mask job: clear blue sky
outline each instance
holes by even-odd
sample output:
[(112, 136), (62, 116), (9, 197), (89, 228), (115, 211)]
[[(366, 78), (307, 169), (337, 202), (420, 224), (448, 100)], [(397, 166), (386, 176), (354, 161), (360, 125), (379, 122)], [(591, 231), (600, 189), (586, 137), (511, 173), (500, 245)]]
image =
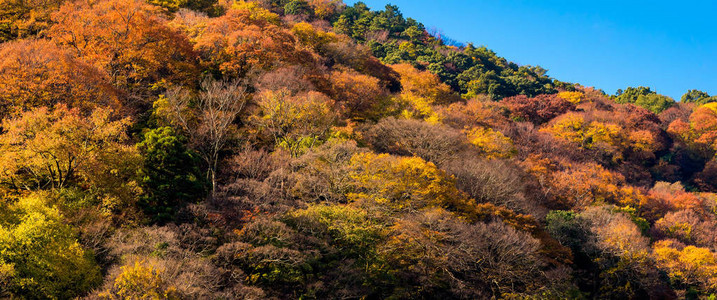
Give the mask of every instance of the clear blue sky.
[(602, 89), (609, 94), (629, 86), (647, 86), (659, 93), (678, 99), (689, 89), (698, 89), (713, 95), (717, 94), (717, 0), (705, 1), (628, 1), (601, 0), (597, 1), (519, 0), (363, 0), (371, 9), (382, 9), (388, 2), (398, 6), (405, 17), (411, 17), (431, 28), (438, 28), (446, 35), (458, 41), (486, 46), (507, 59), (522, 65), (539, 65), (549, 70), (549, 75), (562, 81), (575, 82)]

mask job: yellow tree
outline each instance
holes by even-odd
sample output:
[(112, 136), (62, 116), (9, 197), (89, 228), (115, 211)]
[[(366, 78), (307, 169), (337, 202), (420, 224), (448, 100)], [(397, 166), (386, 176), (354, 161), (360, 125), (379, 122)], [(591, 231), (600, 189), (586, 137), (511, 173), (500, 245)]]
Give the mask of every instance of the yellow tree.
[(479, 149), (481, 154), (488, 158), (508, 158), (512, 156), (517, 152), (511, 139), (500, 132), (487, 127), (477, 127), (467, 131), (468, 141)]
[(258, 102), (259, 112), (252, 117), (252, 121), (258, 126), (258, 130), (268, 134), (272, 137), (276, 145), (286, 148), (292, 156), (297, 157), (306, 149), (311, 148), (318, 145), (327, 138), (337, 118), (336, 114), (333, 109), (333, 101), (323, 94), (316, 92), (310, 92), (302, 95), (292, 96), (286, 91), (268, 91), (260, 94)]
[(121, 273), (117, 276), (111, 289), (103, 292), (98, 295), (100, 299), (181, 299), (180, 294), (175, 287), (168, 284), (164, 279), (165, 273), (160, 269), (156, 268), (150, 264), (142, 261), (137, 261), (132, 265), (121, 266)]
[(698, 287), (706, 294), (717, 292), (717, 260), (714, 253), (708, 249), (692, 246), (685, 246), (671, 240), (664, 240), (656, 243), (653, 247), (653, 253), (659, 267), (667, 271), (673, 284), (677, 285)]
[(99, 180), (117, 173), (116, 160), (125, 160), (130, 164), (134, 155), (134, 149), (123, 144), (126, 140), (125, 130), (129, 124), (129, 119), (114, 121), (111, 118), (112, 111), (104, 108), (98, 108), (88, 117), (83, 116), (77, 109), (68, 109), (64, 104), (52, 109), (41, 107), (24, 113), (18, 117), (5, 120), (3, 124), (4, 131), (0, 137), (0, 182), (16, 188), (28, 189), (49, 188), (62, 188), (71, 183), (83, 180)]
[(50, 23), (50, 16), (52, 12), (58, 9), (65, 0), (5, 0), (0, 3), (0, 43), (17, 38), (21, 38), (41, 33), (49, 27)]
[(370, 207), (377, 205), (385, 212), (389, 213), (406, 212), (414, 212), (421, 209), (433, 207), (440, 207), (456, 213), (466, 218), (471, 222), (490, 221), (497, 217), (507, 224), (517, 229), (537, 234), (535, 220), (530, 216), (515, 213), (511, 210), (488, 203), (478, 204), (465, 193), (456, 188), (455, 179), (444, 171), (437, 168), (434, 164), (417, 157), (407, 157), (401, 158), (384, 154), (360, 153), (352, 157), (350, 166), (351, 170), (350, 176), (354, 181), (354, 192), (347, 194), (349, 199), (360, 205), (366, 205)]
[(95, 262), (91, 252), (84, 249), (78, 242), (71, 227), (66, 224), (58, 209), (48, 204), (47, 195), (43, 193), (36, 193), (15, 201), (0, 198), (0, 207), (3, 211), (0, 220), (0, 296), (6, 297), (3, 292), (10, 294), (11, 298), (52, 299), (70, 299), (81, 295), (101, 282), (100, 270)]
[(452, 91), (450, 87), (440, 81), (439, 77), (427, 71), (420, 71), (408, 64), (399, 64), (391, 66), (393, 70), (400, 74), (402, 90), (400, 98), (406, 107), (404, 114), (410, 117), (414, 116), (426, 118), (434, 121), (438, 121), (439, 117), (433, 110), (433, 105), (446, 104), (459, 100), (457, 96)]

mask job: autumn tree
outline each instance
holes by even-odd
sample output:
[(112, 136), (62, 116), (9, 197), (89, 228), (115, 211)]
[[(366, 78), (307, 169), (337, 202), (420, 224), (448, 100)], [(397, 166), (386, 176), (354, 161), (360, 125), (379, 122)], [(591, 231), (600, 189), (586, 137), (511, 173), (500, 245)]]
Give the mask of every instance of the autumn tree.
[(181, 32), (169, 26), (157, 7), (140, 0), (120, 1), (102, 0), (95, 3), (84, 1), (70, 1), (63, 5), (58, 12), (53, 15), (53, 20), (57, 23), (48, 31), (48, 35), (57, 44), (72, 50), (78, 57), (105, 70), (116, 86), (131, 90), (133, 95), (141, 99), (131, 99), (135, 101), (144, 101), (143, 97), (151, 89), (166, 87), (167, 83), (191, 83), (197, 74), (195, 69), (196, 57), (188, 40)]
[(0, 207), (3, 211), (0, 220), (0, 284), (0, 293), (7, 292), (11, 297), (40, 299), (69, 298), (80, 296), (101, 283), (100, 271), (90, 251), (86, 250), (79, 244), (72, 228), (68, 226), (57, 208), (49, 203), (46, 193), (35, 193), (14, 201), (7, 199), (0, 200)]
[(717, 151), (717, 104), (713, 103), (708, 103), (697, 108), (689, 117), (689, 123), (679, 119), (672, 122), (667, 131), (685, 144), (688, 148), (704, 158), (712, 158)]
[(321, 93), (315, 92), (292, 96), (285, 90), (279, 91), (267, 91), (261, 94), (258, 101), (259, 111), (257, 115), (253, 116), (252, 121), (257, 124), (258, 130), (271, 136), (274, 141), (275, 145), (285, 148), (294, 156), (298, 156), (304, 151), (317, 145), (326, 140), (336, 120), (337, 116), (333, 110), (333, 101)]
[(330, 20), (346, 5), (342, 1), (336, 0), (309, 0), (308, 2), (314, 12), (315, 16), (321, 19)]
[(519, 120), (529, 121), (538, 124), (542, 124), (568, 111), (575, 109), (575, 105), (569, 101), (557, 95), (540, 95), (532, 98), (522, 95), (515, 96), (503, 99), (502, 101), (508, 108), (511, 112), (512, 117)]
[(41, 106), (51, 106), (61, 103), (68, 106), (77, 108), (88, 114), (95, 106), (111, 107), (117, 110), (121, 108), (119, 93), (113, 88), (109, 79), (101, 70), (76, 58), (68, 52), (45, 40), (22, 40), (5, 43), (0, 47), (0, 91), (0, 118), (16, 115), (26, 110)]
[(371, 127), (365, 132), (364, 137), (376, 151), (390, 154), (408, 156), (417, 156), (427, 161), (432, 162), (440, 166), (447, 162), (460, 159), (462, 154), (470, 152), (470, 147), (465, 136), (459, 131), (443, 125), (430, 123), (420, 120), (387, 118), (383, 118), (375, 125)]
[(466, 133), (469, 143), (473, 145), (477, 148), (479, 154), (487, 158), (508, 158), (514, 155), (516, 151), (512, 140), (499, 131), (494, 130), (486, 127), (477, 127), (472, 129), (466, 130)]
[(503, 115), (503, 108), (502, 106), (484, 98), (473, 98), (464, 103), (460, 102), (456, 102), (449, 105), (436, 107), (436, 111), (442, 123), (457, 129), (466, 129), (478, 127), (496, 127), (501, 128), (508, 124), (508, 118)]
[(388, 96), (386, 92), (380, 84), (380, 80), (372, 76), (364, 75), (352, 70), (336, 70), (331, 73), (329, 79), (331, 86), (331, 95), (341, 107), (343, 114), (350, 118), (358, 120), (375, 119), (379, 117), (377, 115), (381, 109), (381, 106)]
[(218, 0), (149, 0), (146, 2), (165, 8), (170, 12), (176, 12), (181, 9), (188, 9), (202, 12), (213, 15), (219, 13), (220, 8), (216, 6)]
[(625, 214), (613, 211), (607, 207), (592, 207), (581, 213), (581, 217), (587, 220), (590, 225), (590, 230), (597, 237), (593, 245), (597, 251), (592, 258), (599, 268), (599, 280), (596, 287), (597, 292), (595, 296), (603, 298), (660, 297), (670, 297), (671, 293), (655, 267), (655, 263), (650, 254), (648, 240), (632, 220)]
[(717, 289), (717, 260), (714, 253), (708, 249), (699, 247), (682, 245), (678, 242), (667, 240), (657, 242), (653, 246), (655, 258), (659, 267), (667, 272), (673, 285), (681, 289), (695, 288), (699, 289), (699, 294), (713, 294)]
[(8, 0), (0, 3), (0, 42), (5, 42), (13, 39), (27, 37), (41, 33), (51, 26), (50, 15), (61, 6), (64, 0), (34, 0), (30, 1), (16, 0)]
[[(53, 109), (42, 107), (26, 112), (15, 118), (5, 120), (3, 124), (4, 131), (0, 136), (0, 151), (2, 151), (2, 159), (0, 177), (1, 182), (19, 189), (61, 188), (84, 181), (99, 183), (104, 179), (108, 179), (126, 172), (124, 163), (115, 164), (118, 159), (130, 164), (134, 161), (135, 153), (131, 147), (124, 145), (126, 138), (125, 131), (129, 123), (129, 119), (115, 120), (111, 118), (112, 111), (108, 109), (98, 108), (88, 117), (83, 116), (77, 109), (69, 109), (61, 104)], [(124, 184), (121, 180), (115, 184)]]
[(99, 295), (101, 299), (181, 299), (176, 287), (168, 285), (162, 277), (163, 271), (143, 262), (137, 261), (134, 265), (124, 266), (121, 273), (115, 280), (112, 290), (104, 292)]
[(209, 20), (200, 34), (196, 39), (195, 49), (199, 52), (203, 60), (208, 63), (210, 67), (225, 76), (231, 78), (235, 78), (245, 75), (251, 68), (268, 69), (280, 62), (292, 62), (296, 60), (295, 39), (290, 33), (280, 27), (278, 16), (252, 2), (238, 1), (223, 16)]
[(439, 77), (427, 71), (419, 71), (412, 66), (407, 64), (392, 65), (392, 67), (400, 76), (402, 89), (400, 98), (406, 107), (406, 114), (418, 117), (426, 118), (436, 121), (438, 117), (433, 110), (433, 105), (449, 104), (455, 102), (459, 99), (449, 86), (441, 82)]
[(444, 208), (466, 218), (472, 222), (493, 220), (497, 218), (517, 229), (524, 231), (534, 231), (537, 225), (532, 217), (516, 213), (511, 210), (488, 203), (478, 204), (465, 193), (456, 188), (455, 179), (433, 164), (416, 157), (397, 158), (386, 154), (358, 153), (351, 158), (349, 175), (353, 180), (353, 190), (347, 194), (348, 200), (368, 209), (376, 208), (384, 213), (393, 214), (414, 212), (422, 209), (435, 207)]
[(170, 121), (174, 125), (181, 129), (189, 138), (189, 144), (199, 153), (207, 168), (207, 178), (211, 184), (212, 197), (216, 195), (217, 187), (217, 173), (219, 166), (221, 152), (225, 149), (228, 142), (233, 138), (232, 134), (237, 128), (234, 123), (239, 115), (243, 112), (247, 103), (246, 90), (246, 85), (239, 81), (228, 82), (224, 81), (217, 81), (207, 78), (201, 82), (201, 90), (196, 94), (189, 90), (177, 88), (168, 91), (165, 97), (160, 98), (155, 104), (156, 113)]
[(456, 218), (447, 211), (435, 208), (423, 211), (399, 220), (388, 229), (388, 239), (379, 249), (379, 253), (386, 261), (392, 283), (398, 287), (393, 290), (393, 297), (410, 298), (439, 295), (452, 298), (481, 298), (509, 294), (532, 293), (540, 286), (547, 289), (544, 279), (538, 274), (541, 264), (538, 253), (540, 242), (526, 233), (518, 231), (499, 222), (470, 224)]

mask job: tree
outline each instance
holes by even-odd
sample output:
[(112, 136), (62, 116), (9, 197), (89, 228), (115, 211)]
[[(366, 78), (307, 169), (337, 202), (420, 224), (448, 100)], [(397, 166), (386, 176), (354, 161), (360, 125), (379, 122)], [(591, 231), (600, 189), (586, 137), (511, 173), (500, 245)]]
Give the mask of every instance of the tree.
[(660, 268), (666, 270), (673, 284), (679, 288), (685, 288), (694, 287), (699, 288), (700, 293), (706, 295), (715, 293), (717, 290), (717, 260), (714, 253), (706, 248), (680, 245), (680, 243), (669, 240), (658, 241), (654, 246), (654, 255)]
[(689, 123), (678, 119), (672, 122), (666, 130), (689, 148), (692, 151), (705, 159), (711, 159), (717, 152), (717, 104), (713, 103), (708, 103), (697, 108), (689, 117)]
[(449, 86), (441, 82), (437, 76), (427, 71), (420, 71), (408, 64), (400, 64), (391, 66), (400, 76), (402, 89), (400, 99), (405, 107), (405, 114), (426, 118), (430, 120), (436, 121), (438, 117), (433, 110), (433, 105), (449, 104), (460, 99), (455, 95)]
[(388, 229), (388, 238), (379, 249), (380, 255), (384, 258), (391, 285), (395, 287), (390, 296), (398, 298), (419, 298), (440, 295), (450, 298), (486, 298), (512, 293), (532, 293), (532, 290), (545, 285), (539, 270), (541, 266), (538, 253), (540, 242), (526, 233), (518, 231), (499, 222), (468, 224), (443, 209), (433, 208), (400, 219)]
[(486, 127), (477, 127), (466, 131), (468, 139), (468, 141), (477, 148), (479, 153), (486, 158), (508, 158), (515, 154), (516, 150), (511, 139), (500, 132)]
[(150, 89), (166, 87), (166, 83), (185, 84), (196, 79), (196, 56), (187, 38), (180, 31), (170, 27), (160, 13), (160, 8), (139, 0), (118, 1), (102, 0), (94, 3), (87, 1), (68, 1), (53, 17), (53, 21), (57, 23), (47, 32), (54, 42), (71, 50), (80, 58), (105, 70), (115, 85), (132, 91), (136, 101), (142, 101)]
[(253, 2), (238, 1), (223, 16), (209, 20), (201, 33), (196, 39), (195, 49), (199, 52), (202, 58), (212, 69), (228, 78), (235, 78), (242, 77), (252, 68), (267, 70), (282, 62), (300, 62), (295, 48), (296, 40), (287, 30), (280, 28), (278, 16), (258, 6)]
[(67, 299), (80, 296), (101, 282), (100, 270), (95, 262), (91, 252), (86, 250), (78, 243), (72, 228), (68, 226), (57, 208), (48, 204), (46, 193), (35, 193), (19, 199), (15, 202), (8, 199), (0, 199), (0, 207), (4, 212), (0, 221), (0, 290), (0, 294), (8, 291), (12, 298), (51, 299)]
[(562, 92), (559, 92), (557, 96), (567, 101), (576, 105), (577, 105), (584, 101), (585, 97), (585, 93), (578, 91), (566, 91)]
[(351, 176), (355, 182), (356, 192), (348, 195), (349, 199), (353, 201), (366, 201), (370, 205), (374, 202), (381, 206), (385, 206), (389, 211), (398, 212), (413, 211), (427, 207), (444, 207), (465, 212), (474, 210), (474, 202), (456, 188), (452, 178), (433, 164), (416, 157), (399, 158), (384, 154), (360, 153), (354, 155), (351, 160), (352, 171)]
[(285, 4), (284, 9), (284, 13), (288, 15), (304, 15), (309, 16), (312, 12), (311, 8), (306, 0), (292, 0)]
[(246, 85), (239, 81), (230, 82), (222, 81), (217, 81), (207, 78), (201, 82), (201, 91), (195, 96), (188, 90), (180, 88), (175, 88), (168, 91), (165, 97), (161, 98), (155, 104), (158, 115), (165, 117), (178, 127), (188, 136), (190, 146), (196, 150), (200, 155), (207, 167), (207, 178), (211, 184), (211, 195), (215, 198), (217, 189), (217, 173), (222, 152), (236, 129), (235, 120), (244, 110), (247, 103), (246, 90)]
[(163, 272), (143, 262), (138, 261), (133, 265), (123, 266), (120, 274), (115, 280), (112, 290), (100, 294), (99, 298), (104, 299), (181, 299), (176, 287), (168, 285), (162, 277)]
[(9, 0), (0, 2), (0, 43), (14, 39), (27, 37), (39, 34), (46, 30), (51, 25), (50, 18), (51, 13), (58, 9), (65, 0)]
[(713, 102), (717, 102), (717, 96), (711, 96), (704, 92), (697, 90), (690, 90), (682, 96), (680, 102), (685, 103), (694, 103), (698, 105), (701, 105)]
[[(126, 140), (125, 130), (129, 124), (129, 118), (115, 121), (111, 119), (112, 111), (104, 108), (98, 108), (87, 118), (76, 109), (69, 109), (62, 104), (52, 109), (42, 107), (26, 112), (15, 118), (5, 120), (3, 124), (4, 131), (0, 136), (0, 182), (18, 189), (26, 189), (63, 188), (83, 181), (99, 183), (108, 177), (122, 176), (124, 164), (115, 164), (116, 159), (122, 160), (132, 165), (135, 153), (132, 148), (123, 144)], [(127, 184), (121, 180), (113, 184)]]
[(309, 5), (313, 8), (315, 16), (321, 19), (330, 20), (338, 13), (341, 8), (346, 5), (341, 1), (337, 0), (309, 0)]
[(645, 108), (655, 113), (659, 113), (671, 107), (675, 102), (672, 98), (662, 95), (660, 95), (653, 91), (648, 87), (641, 87), (636, 88), (630, 87), (623, 91), (620, 89), (614, 98), (617, 103), (631, 103)]
[(144, 140), (136, 145), (143, 157), (143, 163), (140, 172), (145, 193), (140, 202), (146, 212), (150, 213), (157, 220), (164, 221), (171, 217), (178, 206), (184, 203), (200, 198), (204, 191), (204, 182), (199, 167), (199, 163), (197, 155), (186, 148), (184, 138), (177, 135), (171, 127), (162, 127), (148, 131), (144, 135)]
[(531, 98), (523, 95), (519, 95), (503, 99), (501, 102), (507, 106), (511, 113), (511, 117), (518, 120), (532, 122), (536, 124), (542, 124), (568, 111), (575, 109), (575, 105), (569, 101), (557, 95), (541, 95)]
[(175, 13), (179, 10), (183, 8), (206, 13), (211, 15), (215, 15), (219, 12), (219, 8), (215, 7), (215, 4), (217, 4), (218, 0), (148, 0), (147, 2), (151, 4), (157, 5), (167, 9), (170, 12)]
[(470, 152), (470, 147), (464, 135), (458, 130), (439, 124), (432, 124), (421, 120), (407, 119), (397, 119), (389, 117), (381, 119), (377, 124), (369, 128), (364, 134), (365, 139), (369, 142), (374, 150), (381, 153), (408, 156), (418, 156), (425, 160), (441, 166), (448, 162), (461, 159), (464, 154)]
[(379, 79), (350, 70), (336, 70), (331, 73), (329, 79), (331, 86), (331, 95), (341, 107), (343, 114), (354, 120), (377, 119), (380, 106), (387, 96), (385, 90), (381, 87)]
[(668, 288), (655, 267), (655, 263), (650, 255), (649, 241), (641, 232), (634, 222), (629, 217), (622, 213), (616, 212), (608, 207), (599, 207), (595, 206), (585, 210), (579, 215), (589, 222), (591, 231), (596, 237), (593, 247), (597, 252), (593, 254), (593, 260), (599, 269), (599, 279), (595, 287), (597, 292), (596, 297), (601, 298), (657, 298), (670, 297), (671, 292)]
[(261, 94), (258, 101), (259, 110), (258, 114), (252, 117), (252, 121), (256, 123), (259, 131), (263, 131), (272, 137), (276, 146), (286, 148), (293, 157), (297, 157), (306, 150), (318, 145), (327, 139), (330, 132), (337, 119), (337, 115), (333, 109), (333, 101), (321, 93), (312, 92), (291, 97), (286, 90), (280, 91), (267, 91)]
[(76, 107), (84, 113), (88, 113), (97, 106), (111, 107), (116, 110), (121, 110), (120, 95), (112, 86), (108, 77), (101, 70), (78, 59), (65, 50), (61, 49), (52, 43), (44, 40), (21, 40), (4, 43), (0, 48), (0, 119), (19, 114), (24, 111), (41, 106), (51, 106), (61, 103), (70, 107)]

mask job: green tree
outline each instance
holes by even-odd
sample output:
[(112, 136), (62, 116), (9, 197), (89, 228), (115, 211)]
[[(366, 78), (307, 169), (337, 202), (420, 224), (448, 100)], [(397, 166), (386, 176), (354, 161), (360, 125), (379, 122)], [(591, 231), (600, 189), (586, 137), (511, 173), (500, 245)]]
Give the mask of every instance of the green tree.
[(629, 87), (625, 90), (618, 90), (616, 95), (613, 97), (616, 102), (621, 104), (630, 103), (643, 107), (655, 113), (659, 113), (669, 108), (675, 104), (674, 99), (663, 95), (658, 94), (650, 89), (649, 87), (641, 87), (643, 86), (637, 88)]
[(293, 0), (285, 4), (284, 6), (284, 10), (285, 14), (290, 15), (310, 15), (312, 11), (312, 10), (307, 1), (303, 0)]
[(185, 202), (200, 198), (205, 191), (203, 177), (199, 167), (200, 160), (193, 152), (186, 148), (184, 138), (176, 134), (171, 127), (161, 127), (147, 132), (144, 136), (144, 140), (137, 145), (142, 154), (144, 159), (141, 171), (143, 186), (146, 194), (140, 201), (142, 208), (156, 219), (162, 221), (172, 216), (178, 206)]
[(681, 97), (681, 102), (686, 103), (694, 103), (700, 105), (706, 104), (712, 102), (717, 102), (717, 96), (711, 96), (703, 91), (695, 90), (690, 90)]

